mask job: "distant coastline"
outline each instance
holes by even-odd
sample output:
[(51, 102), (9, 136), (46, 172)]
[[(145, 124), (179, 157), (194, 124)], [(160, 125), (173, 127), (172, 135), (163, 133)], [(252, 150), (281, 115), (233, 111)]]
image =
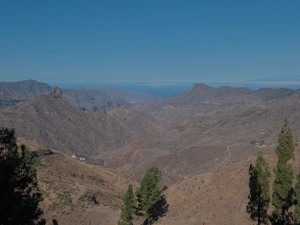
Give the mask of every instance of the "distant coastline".
[[(201, 82), (189, 83), (172, 83), (168, 82), (138, 83), (112, 82), (96, 83), (61, 83), (52, 83), (48, 83), (52, 86), (58, 86), (64, 88), (71, 89), (81, 87), (89, 89), (92, 88), (117, 88), (123, 91), (134, 91), (138, 93), (147, 93), (157, 97), (166, 98), (172, 95), (182, 93), (186, 91), (191, 90), (194, 84)], [(270, 88), (275, 89), (284, 88), (293, 89), (295, 90), (300, 89), (300, 81), (251, 81), (249, 82), (213, 82), (205, 82), (205, 84), (214, 88), (218, 88), (224, 86), (228, 86), (236, 88), (246, 87), (252, 90), (256, 90), (262, 88)]]

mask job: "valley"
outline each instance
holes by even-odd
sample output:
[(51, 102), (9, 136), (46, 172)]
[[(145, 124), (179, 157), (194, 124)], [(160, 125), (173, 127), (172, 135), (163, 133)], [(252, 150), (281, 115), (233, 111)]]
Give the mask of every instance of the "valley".
[[(163, 175), (160, 185), (169, 187), (163, 192), (170, 207), (165, 217), (160, 218), (156, 223), (167, 225), (188, 224), (193, 225), (228, 224), (252, 224), (245, 210), (249, 192), (248, 183), (249, 177), (248, 173), (249, 165), (254, 163), (258, 152), (262, 151), (273, 169), (276, 162), (275, 148), (278, 142), (278, 137), (285, 118), (289, 120), (295, 143), (300, 142), (300, 90), (283, 89), (266, 89), (252, 90), (245, 88), (235, 88), (227, 87), (213, 88), (203, 84), (195, 84), (191, 90), (162, 99), (145, 94), (116, 90), (88, 89), (81, 88), (69, 89), (53, 88), (46, 84), (31, 80), (0, 84), (0, 126), (14, 128), (20, 144), (24, 144), (32, 150), (45, 152), (50, 149), (56, 153), (43, 158), (38, 168), (38, 180), (44, 196), (42, 205), (47, 221), (56, 218), (60, 224), (118, 224), (123, 196), (130, 182), (136, 190), (148, 167), (155, 165), (162, 171)], [(300, 151), (299, 146), (295, 150), (295, 158), (292, 162), (294, 169), (298, 174)], [(82, 161), (72, 158), (72, 154), (86, 158)]]

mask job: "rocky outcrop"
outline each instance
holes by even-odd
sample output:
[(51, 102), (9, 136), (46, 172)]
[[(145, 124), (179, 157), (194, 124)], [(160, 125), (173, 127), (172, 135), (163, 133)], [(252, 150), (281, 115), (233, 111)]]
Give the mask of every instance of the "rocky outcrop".
[(56, 86), (50, 94), (53, 98), (57, 98), (62, 99), (62, 90), (58, 87)]

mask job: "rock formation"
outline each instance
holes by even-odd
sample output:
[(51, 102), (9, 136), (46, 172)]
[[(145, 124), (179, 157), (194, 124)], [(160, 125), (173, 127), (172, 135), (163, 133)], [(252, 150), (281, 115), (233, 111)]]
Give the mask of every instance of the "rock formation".
[(53, 98), (57, 98), (62, 99), (62, 90), (58, 87), (56, 86), (50, 94)]

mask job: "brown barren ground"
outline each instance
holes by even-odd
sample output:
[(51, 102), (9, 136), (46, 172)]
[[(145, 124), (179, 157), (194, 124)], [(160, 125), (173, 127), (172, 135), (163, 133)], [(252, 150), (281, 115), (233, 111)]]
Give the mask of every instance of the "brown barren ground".
[[(52, 219), (56, 219), (60, 225), (77, 224), (87, 225), (100, 224), (116, 224), (119, 218), (120, 208), (124, 194), (128, 186), (128, 181), (113, 171), (104, 168), (100, 166), (92, 165), (51, 149), (55, 153), (46, 156), (42, 156), (40, 163), (37, 169), (39, 186), (42, 190), (44, 199), (41, 205), (44, 212), (44, 218), (49, 222), (46, 224), (51, 224)], [(48, 148), (33, 141), (22, 138), (18, 140), (18, 144), (24, 144), (33, 151), (38, 151), (42, 152)], [(137, 185), (133, 181), (135, 188)]]
[[(38, 178), (40, 187), (44, 195), (44, 200), (42, 204), (46, 219), (50, 222), (54, 218), (58, 220), (59, 224), (80, 224), (84, 225), (89, 224), (116, 224), (120, 216), (120, 207), (122, 204), (122, 199), (129, 182), (134, 183), (134, 190), (139, 185), (131, 179), (140, 180), (141, 176), (129, 177), (127, 173), (128, 169), (121, 170), (117, 173), (104, 167), (87, 164), (62, 153), (56, 152), (56, 154), (50, 155), (41, 160), (41, 164), (38, 168)], [(248, 182), (249, 177), (248, 172), (249, 165), (255, 163), (256, 157), (251, 157), (246, 159), (222, 165), (214, 170), (197, 175), (190, 175), (170, 186), (164, 191), (169, 207), (169, 211), (166, 216), (159, 219), (155, 224), (170, 225), (179, 225), (183, 224), (194, 225), (205, 225), (222, 224), (227, 225), (253, 224), (246, 212), (247, 198), (249, 193)], [(300, 161), (300, 146), (295, 147), (295, 160), (291, 160), (296, 175), (299, 171)], [(35, 142), (24, 139), (19, 139), (17, 143), (26, 144), (30, 148), (34, 150), (44, 149), (43, 147)], [(270, 165), (270, 170), (275, 166), (277, 159), (274, 151), (263, 154)], [(161, 186), (168, 182), (169, 176), (163, 176)], [(132, 181), (129, 181), (118, 174), (124, 174)], [(141, 224), (141, 220), (134, 222), (134, 225)], [(263, 148), (257, 147), (257, 152)]]
[[(256, 158), (252, 157), (247, 159), (235, 162), (210, 172), (201, 174), (196, 176), (186, 177), (184, 180), (169, 187), (166, 192), (166, 197), (169, 204), (169, 211), (166, 216), (160, 220), (157, 224), (170, 225), (179, 225), (183, 224), (196, 225), (213, 225), (217, 224), (228, 225), (253, 224), (246, 212), (246, 206), (248, 202), (249, 189), (248, 184), (249, 177), (248, 170), (251, 163), (255, 164)], [(295, 147), (295, 159), (290, 162), (293, 166), (295, 174), (299, 173), (300, 159), (300, 147)], [(277, 157), (274, 151), (264, 155), (269, 164), (272, 171), (277, 161)], [(271, 187), (273, 182), (274, 177), (272, 175)], [(270, 203), (270, 210), (272, 208)]]

